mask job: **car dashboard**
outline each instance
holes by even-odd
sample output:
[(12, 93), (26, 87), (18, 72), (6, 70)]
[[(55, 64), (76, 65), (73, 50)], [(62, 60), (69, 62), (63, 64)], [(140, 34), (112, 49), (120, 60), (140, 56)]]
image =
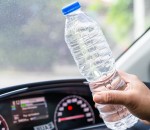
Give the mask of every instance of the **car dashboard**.
[[(83, 130), (87, 129), (90, 130), (109, 130), (104, 124), (102, 119), (100, 118), (98, 110), (95, 107), (90, 90), (88, 84), (85, 79), (71, 79), (69, 80), (60, 80), (50, 81), (20, 85), (12, 87), (1, 89), (0, 94), (0, 129), (3, 130), (72, 130), (70, 129)], [(150, 128), (149, 126), (144, 126), (145, 129)], [(138, 129), (143, 125), (138, 125)]]
[(2, 122), (0, 127), (2, 128), (14, 130), (54, 130), (52, 129), (60, 130), (64, 130), (81, 128), (87, 126), (87, 127), (96, 124), (102, 123), (102, 119), (99, 118), (99, 113), (95, 108), (94, 103), (92, 100), (92, 96), (86, 81), (84, 80), (60, 80), (58, 81), (44, 82), (28, 84), (17, 86), (12, 87), (1, 90), (0, 101), (0, 121)]

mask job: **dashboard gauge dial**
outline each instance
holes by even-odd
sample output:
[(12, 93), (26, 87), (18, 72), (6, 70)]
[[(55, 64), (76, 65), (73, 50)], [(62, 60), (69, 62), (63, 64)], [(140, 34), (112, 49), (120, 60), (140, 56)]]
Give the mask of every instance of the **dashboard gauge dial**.
[(4, 118), (0, 115), (0, 130), (9, 130), (8, 126)]
[(79, 96), (73, 95), (63, 98), (63, 99), (59, 102), (56, 108), (54, 115), (54, 122), (56, 129), (57, 130), (66, 130), (70, 129), (77, 128), (94, 124), (95, 122), (95, 116), (92, 108), (88, 102), (83, 98)]

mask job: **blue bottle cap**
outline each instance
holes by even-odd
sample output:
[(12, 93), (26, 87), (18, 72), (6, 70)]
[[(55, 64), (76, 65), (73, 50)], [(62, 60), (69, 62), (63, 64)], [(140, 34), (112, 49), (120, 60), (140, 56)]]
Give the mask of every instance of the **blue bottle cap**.
[(80, 8), (81, 7), (79, 3), (80, 2), (77, 2), (73, 3), (63, 8), (62, 9), (63, 14), (66, 15)]

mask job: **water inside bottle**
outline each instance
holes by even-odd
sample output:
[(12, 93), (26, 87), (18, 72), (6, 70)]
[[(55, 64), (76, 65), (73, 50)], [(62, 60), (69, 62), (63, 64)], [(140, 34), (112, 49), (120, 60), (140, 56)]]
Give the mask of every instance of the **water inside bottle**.
[[(97, 23), (92, 20), (87, 16), (83, 13), (79, 11), (68, 15), (67, 18), (65, 32), (65, 40), (72, 54), (80, 72), (90, 83), (90, 87), (91, 91), (93, 94), (97, 92), (104, 91), (119, 90), (117, 89), (124, 90), (125, 86), (124, 87), (125, 83), (120, 77), (116, 71), (115, 66), (115, 61), (112, 55), (112, 53), (102, 32)], [(123, 130), (132, 126), (139, 120), (129, 112), (125, 107), (118, 105), (106, 105), (96, 104), (99, 111), (105, 123), (109, 128), (117, 130)]]

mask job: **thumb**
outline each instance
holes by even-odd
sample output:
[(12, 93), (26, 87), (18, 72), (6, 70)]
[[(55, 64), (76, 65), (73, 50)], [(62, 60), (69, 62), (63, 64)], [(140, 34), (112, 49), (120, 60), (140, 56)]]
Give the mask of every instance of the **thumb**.
[(97, 93), (93, 95), (93, 99), (95, 103), (104, 104), (115, 104), (126, 105), (127, 103), (127, 101), (130, 101), (126, 98), (128, 97), (126, 92), (124, 91), (110, 90), (112, 91), (105, 91)]

